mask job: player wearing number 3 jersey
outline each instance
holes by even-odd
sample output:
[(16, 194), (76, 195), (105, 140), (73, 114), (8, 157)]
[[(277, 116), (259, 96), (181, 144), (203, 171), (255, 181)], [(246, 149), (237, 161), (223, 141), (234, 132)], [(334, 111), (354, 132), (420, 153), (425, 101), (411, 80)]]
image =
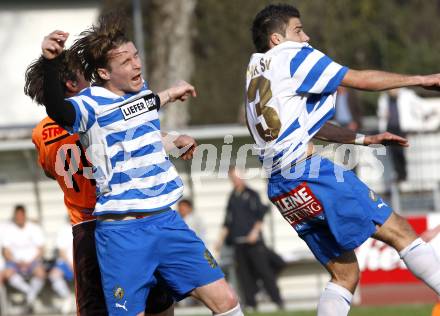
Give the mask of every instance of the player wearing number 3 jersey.
[(270, 5), (257, 14), (253, 22), (252, 33), (257, 53), (252, 55), (247, 71), (246, 94), (246, 115), (249, 130), (254, 139), (264, 168), (269, 176), (268, 195), (284, 217), (306, 243), (316, 257), (331, 273), (331, 280), (321, 296), (318, 307), (318, 316), (343, 316), (348, 314), (353, 293), (359, 279), (359, 270), (354, 250), (371, 236), (383, 241), (398, 250), (403, 260), (411, 271), (439, 294), (440, 290), (440, 263), (432, 248), (418, 238), (405, 219), (399, 216), (351, 172), (313, 153), (311, 139), (315, 137), (329, 141), (364, 145), (386, 143), (393, 143), (407, 146), (406, 140), (390, 133), (368, 136), (358, 134), (326, 123), (334, 114), (336, 90), (339, 85), (366, 90), (378, 90), (417, 85), (438, 89), (440, 85), (440, 75), (420, 76), (408, 76), (371, 70), (356, 71), (340, 65), (310, 45), (309, 38), (303, 30), (298, 9), (288, 5)]

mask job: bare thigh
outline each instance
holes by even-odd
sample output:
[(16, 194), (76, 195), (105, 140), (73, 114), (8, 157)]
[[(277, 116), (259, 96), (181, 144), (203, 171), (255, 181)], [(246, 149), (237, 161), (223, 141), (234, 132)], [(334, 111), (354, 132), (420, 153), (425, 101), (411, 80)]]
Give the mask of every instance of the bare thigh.
[(393, 212), (386, 222), (382, 226), (378, 226), (378, 229), (372, 237), (385, 243), (394, 248), (398, 251), (402, 250), (412, 243), (418, 237), (413, 229), (406, 219), (399, 215)]
[(7, 280), (13, 275), (16, 273), (17, 273), (14, 269), (6, 268), (3, 272), (3, 277), (6, 281)]

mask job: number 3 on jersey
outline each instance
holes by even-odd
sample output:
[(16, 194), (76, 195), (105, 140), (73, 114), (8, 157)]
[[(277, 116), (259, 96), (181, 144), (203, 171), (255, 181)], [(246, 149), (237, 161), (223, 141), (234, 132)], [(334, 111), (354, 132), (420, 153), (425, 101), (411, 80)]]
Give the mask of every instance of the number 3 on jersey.
[(250, 81), (247, 93), (248, 102), (252, 103), (256, 101), (258, 91), (259, 98), (259, 102), (254, 104), (256, 113), (259, 119), (259, 123), (256, 124), (256, 129), (260, 137), (267, 142), (272, 141), (278, 137), (281, 128), (281, 124), (277, 111), (271, 107), (267, 106), (272, 97), (271, 85), (270, 81), (263, 76), (255, 77)]

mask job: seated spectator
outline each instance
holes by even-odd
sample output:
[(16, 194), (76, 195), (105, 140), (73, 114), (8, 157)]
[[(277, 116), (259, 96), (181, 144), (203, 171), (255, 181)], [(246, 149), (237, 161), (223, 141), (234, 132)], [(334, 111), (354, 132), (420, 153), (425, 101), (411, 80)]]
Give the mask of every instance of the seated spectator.
[[(2, 255), (0, 255), (0, 287), (2, 286), (3, 282), (3, 278), (5, 266), (4, 256)], [(3, 222), (0, 222), (0, 250), (3, 246), (3, 242), (4, 226), (5, 226)]]
[[(12, 222), (5, 225), (3, 235), (3, 253), (6, 261), (6, 265), (4, 273), (4, 278), (9, 285), (26, 294), (26, 303), (31, 309), (33, 304), (44, 284), (46, 273), (42, 263), (44, 240), (43, 232), (39, 225), (28, 221), (26, 217), (26, 211), (23, 205), (16, 205), (14, 212)], [(31, 281), (27, 282), (28, 278)]]
[(188, 199), (180, 199), (177, 205), (177, 209), (179, 213), (187, 225), (203, 240), (205, 240), (205, 227), (203, 222), (201, 218), (194, 212), (193, 205), (192, 201)]
[(72, 229), (70, 225), (66, 224), (58, 231), (56, 243), (57, 253), (57, 258), (54, 266), (49, 273), (49, 279), (51, 282), (52, 287), (58, 296), (64, 299), (64, 301), (61, 307), (61, 311), (64, 315), (69, 312), (73, 302), (70, 289), (67, 282), (73, 282), (74, 277), (73, 270), (73, 240)]
[[(183, 198), (178, 201), (177, 206), (177, 210), (180, 215), (189, 228), (194, 231), (199, 238), (206, 242), (205, 237), (205, 226), (202, 219), (198, 214), (194, 212), (193, 204), (190, 199)], [(179, 302), (179, 306), (197, 306), (201, 304), (193, 298), (189, 297), (184, 300)]]

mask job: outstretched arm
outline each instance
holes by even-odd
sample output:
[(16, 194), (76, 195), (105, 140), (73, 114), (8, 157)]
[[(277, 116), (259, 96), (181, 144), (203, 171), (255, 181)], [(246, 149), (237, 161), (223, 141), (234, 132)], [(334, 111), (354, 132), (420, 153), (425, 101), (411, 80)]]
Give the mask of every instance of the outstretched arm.
[(406, 147), (409, 145), (407, 139), (401, 137), (388, 132), (372, 135), (364, 135), (356, 133), (347, 128), (341, 127), (331, 123), (327, 122), (318, 132), (314, 137), (321, 140), (329, 142), (337, 143), (350, 144), (354, 144), (367, 146), (372, 144), (395, 145)]
[(374, 70), (357, 70), (349, 69), (343, 79), (341, 84), (344, 86), (361, 90), (376, 91), (386, 90), (396, 88), (414, 86), (420, 86), (427, 89), (440, 90), (440, 74), (435, 74), (423, 76), (416, 75), (414, 76), (387, 72)]
[(179, 81), (177, 84), (165, 90), (158, 93), (158, 95), (161, 101), (161, 107), (162, 107), (168, 103), (173, 102), (177, 100), (183, 101), (187, 100), (190, 96), (195, 97), (197, 96), (195, 88), (190, 84), (184, 81)]

